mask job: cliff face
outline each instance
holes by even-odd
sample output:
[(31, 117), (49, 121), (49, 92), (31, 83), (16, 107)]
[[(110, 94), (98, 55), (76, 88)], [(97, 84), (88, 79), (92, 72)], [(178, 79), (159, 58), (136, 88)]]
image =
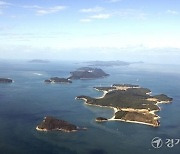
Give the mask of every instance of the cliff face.
[(84, 79), (99, 78), (104, 77), (110, 75), (106, 73), (101, 69), (97, 68), (86, 67), (82, 67), (84, 68), (80, 68), (75, 71), (71, 72), (70, 71), (71, 75), (69, 78), (70, 79)]

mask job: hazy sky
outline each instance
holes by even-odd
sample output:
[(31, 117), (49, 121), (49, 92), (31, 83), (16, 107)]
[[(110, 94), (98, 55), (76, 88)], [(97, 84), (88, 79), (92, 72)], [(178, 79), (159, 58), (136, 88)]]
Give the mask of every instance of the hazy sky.
[(180, 0), (4, 0), (0, 1), (0, 58), (16, 58), (20, 59), (25, 58), (38, 58), (49, 59), (53, 58), (58, 59), (74, 59), (79, 60), (88, 59), (98, 59), (102, 60), (115, 59), (133, 61), (131, 60), (160, 61), (168, 61), (176, 64), (180, 58)]

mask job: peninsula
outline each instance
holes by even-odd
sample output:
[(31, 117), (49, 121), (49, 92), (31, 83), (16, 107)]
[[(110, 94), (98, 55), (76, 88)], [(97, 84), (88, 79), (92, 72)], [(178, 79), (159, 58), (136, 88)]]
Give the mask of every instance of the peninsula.
[(50, 83), (71, 83), (73, 82), (69, 79), (56, 77), (52, 77), (52, 78), (46, 80), (43, 82)]
[(36, 128), (36, 130), (41, 131), (52, 131), (54, 130), (66, 132), (74, 132), (80, 130), (86, 130), (86, 128), (80, 128), (76, 126), (73, 124), (71, 124), (66, 121), (54, 118), (55, 117), (48, 116), (46, 117), (44, 117), (44, 119)]
[[(86, 104), (91, 105), (93, 105), (103, 107), (109, 107), (114, 109), (114, 116), (110, 119), (108, 119), (108, 121), (115, 120), (144, 124), (156, 127), (160, 126), (159, 118), (161, 118), (159, 116), (155, 114), (155, 112), (160, 111), (160, 107), (157, 105), (160, 103), (168, 103), (172, 102), (172, 98), (169, 97), (163, 94), (152, 96), (150, 95), (151, 91), (149, 89), (140, 87), (139, 85), (123, 84), (115, 84), (109, 87), (94, 87), (96, 90), (105, 92), (103, 96), (98, 98), (94, 98), (87, 96), (77, 96), (76, 99), (80, 99), (84, 100)], [(100, 117), (95, 119), (99, 122), (102, 121), (106, 121), (106, 118)]]
[(12, 83), (14, 81), (12, 79), (6, 78), (0, 78), (0, 83)]
[(99, 68), (83, 67), (76, 70), (77, 71), (70, 72), (71, 76), (70, 75), (69, 79), (93, 79), (105, 77), (110, 75), (106, 73), (101, 69)]

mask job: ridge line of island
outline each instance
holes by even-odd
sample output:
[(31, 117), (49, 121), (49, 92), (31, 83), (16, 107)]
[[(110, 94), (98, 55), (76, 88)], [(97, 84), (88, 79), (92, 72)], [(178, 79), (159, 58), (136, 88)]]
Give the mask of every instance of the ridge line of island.
[(96, 120), (97, 122), (112, 121), (121, 121), (134, 123), (145, 124), (151, 126), (156, 127), (160, 126), (159, 116), (154, 113), (160, 111), (160, 106), (159, 108), (158, 104), (165, 103), (171, 103), (173, 99), (163, 94), (152, 96), (151, 97), (151, 92), (149, 89), (145, 88), (141, 88), (141, 87), (137, 85), (125, 84), (115, 84), (110, 87), (95, 87), (93, 88), (99, 91), (103, 91), (105, 93), (100, 97), (96, 98), (92, 98), (88, 96), (78, 96), (74, 99), (79, 99), (84, 100), (85, 105), (92, 105), (100, 107), (106, 107), (111, 108), (114, 110), (114, 114), (112, 118), (108, 119), (103, 117), (97, 117)]
[(76, 80), (81, 79), (81, 80), (90, 79), (102, 78), (110, 75), (106, 73), (101, 69), (99, 68), (86, 67), (82, 67), (74, 71), (70, 72), (71, 76), (67, 78), (52, 77), (48, 79), (47, 79), (43, 82), (48, 83), (72, 83), (71, 79), (72, 80)]

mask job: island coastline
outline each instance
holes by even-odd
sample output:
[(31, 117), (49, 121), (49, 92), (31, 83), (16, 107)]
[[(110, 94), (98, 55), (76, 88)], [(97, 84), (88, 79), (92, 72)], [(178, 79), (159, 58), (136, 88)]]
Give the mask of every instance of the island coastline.
[[(84, 104), (89, 105), (91, 105), (99, 107), (105, 107), (110, 108), (114, 110), (114, 115), (110, 118), (106, 120), (109, 121), (122, 121), (131, 123), (135, 123), (147, 125), (151, 126), (156, 127), (160, 126), (160, 121), (159, 123), (160, 116), (159, 116), (155, 113), (161, 110), (160, 106), (157, 105), (160, 104), (167, 104), (172, 102), (172, 100), (170, 99), (166, 101), (160, 101), (156, 98), (152, 98), (154, 97), (149, 94), (153, 93), (150, 91), (145, 94), (151, 97), (147, 100), (153, 103), (156, 102), (155, 105), (159, 108), (155, 110), (153, 110), (143, 109), (125, 108), (119, 108), (111, 106), (112, 105), (107, 106), (94, 104), (88, 103), (88, 99), (81, 97), (76, 97), (76, 99), (80, 99), (84, 101)], [(116, 113), (120, 111), (124, 111), (130, 113), (135, 113), (153, 116), (153, 121), (154, 119), (155, 124), (153, 123), (145, 122), (134, 120), (125, 120), (121, 118), (116, 118)], [(107, 90), (103, 90), (103, 88), (99, 89), (95, 87), (93, 88), (97, 90), (103, 92), (103, 95), (99, 97), (96, 97), (96, 99), (101, 99), (105, 98), (108, 93), (115, 90), (111, 90), (113, 89), (109, 87), (111, 89)], [(137, 87), (138, 86), (132, 87), (134, 86), (127, 87), (123, 86), (115, 89), (116, 90), (120, 90), (125, 91), (130, 88), (140, 88), (139, 86)], [(110, 86), (113, 87), (117, 87), (114, 85)]]

